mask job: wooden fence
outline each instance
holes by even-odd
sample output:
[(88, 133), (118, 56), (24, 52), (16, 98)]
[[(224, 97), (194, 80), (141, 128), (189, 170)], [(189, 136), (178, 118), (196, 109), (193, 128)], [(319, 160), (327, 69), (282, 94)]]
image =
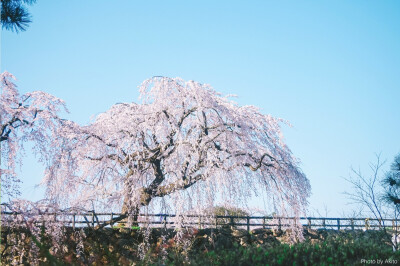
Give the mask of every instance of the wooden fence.
[[(358, 218), (337, 218), (315, 217), (300, 217), (300, 221), (293, 217), (246, 216), (201, 216), (193, 215), (177, 216), (173, 214), (139, 214), (137, 221), (139, 226), (151, 225), (153, 227), (175, 228), (179, 223), (189, 226), (200, 228), (218, 228), (224, 226), (233, 226), (239, 228), (250, 230), (256, 228), (261, 228), (268, 229), (275, 228), (283, 229), (291, 224), (297, 223), (299, 221), (303, 227), (313, 229), (354, 230), (358, 229), (369, 230), (379, 229), (383, 226), (390, 229), (398, 228), (400, 220), (388, 219)], [(114, 226), (122, 227), (126, 226), (126, 220), (121, 221), (114, 223), (112, 221), (117, 217), (124, 214), (116, 213), (97, 213), (91, 211), (82, 213), (64, 213), (66, 212), (50, 213), (32, 214), (12, 212), (1, 212), (3, 222), (27, 219), (29, 217), (36, 216), (35, 220), (38, 222), (47, 220), (56, 221), (72, 227), (94, 227), (111, 221), (109, 226), (116, 227)]]

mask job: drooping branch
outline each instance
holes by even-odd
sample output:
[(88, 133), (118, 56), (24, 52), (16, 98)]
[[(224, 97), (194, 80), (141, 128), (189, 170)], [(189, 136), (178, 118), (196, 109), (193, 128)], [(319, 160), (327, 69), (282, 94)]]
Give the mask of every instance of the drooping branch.
[[(13, 116), (11, 120), (8, 122), (2, 125), (1, 136), (0, 134), (1, 138), (0, 141), (3, 141), (8, 139), (11, 132), (12, 132), (11, 128), (15, 129), (14, 130), (18, 128), (22, 125), (29, 125), (33, 123), (34, 122), (30, 122), (25, 119), (22, 120), (16, 116)], [(20, 123), (16, 125), (14, 124), (18, 122)]]
[(275, 161), (275, 159), (271, 156), (266, 153), (261, 156), (261, 157), (258, 161), (253, 158), (254, 157), (248, 154), (247, 155), (252, 157), (257, 164), (254, 166), (249, 163), (244, 163), (244, 166), (249, 168), (253, 171), (256, 171), (263, 166), (268, 167), (274, 167), (274, 164), (270, 163), (267, 163), (263, 162), (263, 161), (265, 157), (269, 157), (271, 161)]
[(89, 140), (90, 138), (94, 138), (99, 140), (107, 146), (115, 148), (118, 146), (115, 144), (114, 144), (107, 142), (101, 137), (95, 134), (87, 132), (83, 132), (89, 135), (86, 138), (86, 140)]
[(15, 168), (19, 163), (22, 155), (19, 151), (24, 148), (24, 144), (29, 141), (34, 145), (33, 152), (43, 161), (48, 161), (51, 156), (54, 142), (57, 138), (54, 134), (60, 126), (62, 122), (58, 115), (62, 109), (68, 112), (63, 101), (45, 92), (37, 91), (20, 95), (13, 81), (16, 78), (8, 72), (4, 72), (0, 76), (1, 95), (0, 100), (0, 115), (1, 119), (0, 130), (0, 142), (2, 142), (2, 152), (1, 156), (3, 168), (1, 178), (1, 192), (10, 195), (18, 195), (18, 189), (16, 185), (19, 181), (16, 177)]

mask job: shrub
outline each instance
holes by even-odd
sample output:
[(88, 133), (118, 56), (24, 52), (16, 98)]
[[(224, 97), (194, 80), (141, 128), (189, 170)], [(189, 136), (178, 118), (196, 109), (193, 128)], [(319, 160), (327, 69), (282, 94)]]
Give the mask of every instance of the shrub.
[(169, 253), (165, 261), (144, 261), (143, 264), (159, 264), (174, 265), (179, 262), (179, 264), (202, 265), (352, 265), (361, 264), (362, 260), (378, 260), (376, 259), (395, 261), (400, 262), (400, 251), (393, 252), (390, 246), (380, 241), (378, 242), (372, 241), (363, 237), (357, 238), (352, 234), (343, 235), (330, 236), (325, 240), (318, 243), (312, 243), (308, 241), (291, 245), (286, 244), (282, 244), (272, 247), (261, 246), (253, 245), (246, 247), (241, 246), (235, 243), (231, 249), (205, 251), (200, 251), (192, 254), (188, 257), (178, 253)]

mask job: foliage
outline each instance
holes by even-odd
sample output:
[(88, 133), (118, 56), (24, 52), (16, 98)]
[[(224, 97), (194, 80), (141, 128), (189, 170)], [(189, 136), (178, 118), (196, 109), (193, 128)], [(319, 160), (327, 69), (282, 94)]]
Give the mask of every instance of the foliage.
[[(2, 240), (3, 248), (1, 252), (1, 258), (7, 257), (6, 262), (13, 264), (40, 264), (47, 260), (53, 265), (57, 265), (57, 260), (54, 254), (61, 256), (65, 254), (65, 250), (62, 247), (62, 243), (67, 240), (66, 229), (63, 224), (54, 219), (54, 215), (41, 215), (44, 213), (53, 213), (59, 211), (52, 205), (45, 201), (35, 203), (23, 200), (15, 200), (7, 204), (2, 204), (2, 211), (5, 211), (4, 205), (12, 211), (13, 215), (2, 215), (1, 219), (2, 231)], [(3, 237), (3, 230), (10, 231)]]
[(27, 26), (31, 21), (30, 15), (27, 10), (24, 4), (30, 5), (36, 2), (36, 0), (1, 0), (1, 20), (2, 28), (5, 28), (7, 30), (16, 31), (17, 33), (20, 31), (25, 31)]
[[(20, 263), (27, 262), (31, 264), (49, 264), (53, 265), (57, 263), (72, 265), (130, 265), (134, 264), (139, 265), (355, 265), (362, 264), (361, 260), (375, 260), (379, 259), (391, 261), (400, 260), (400, 251), (393, 252), (390, 243), (388, 244), (382, 232), (378, 231), (341, 231), (321, 231), (319, 239), (309, 239), (303, 242), (294, 244), (280, 243), (276, 239), (273, 245), (267, 243), (261, 244), (255, 241), (247, 245), (242, 245), (238, 238), (234, 239), (233, 244), (228, 247), (224, 246), (208, 246), (196, 245), (196, 241), (207, 231), (207, 237), (213, 236), (211, 231), (184, 230), (183, 234), (180, 238), (177, 231), (170, 231), (166, 234), (162, 234), (162, 229), (154, 229), (150, 235), (144, 230), (137, 230), (104, 228), (100, 232), (89, 228), (72, 230), (72, 227), (63, 233), (64, 239), (57, 244), (61, 245), (59, 249), (54, 248), (55, 243), (50, 236), (45, 238), (45, 234), (39, 234), (42, 248), (34, 253), (33, 243), (23, 229), (19, 228), (19, 233), (14, 226), (14, 231), (8, 234), (8, 238), (17, 237), (25, 241), (19, 241), (20, 252), (11, 257), (9, 253), (2, 257), (4, 265), (11, 264), (11, 260), (20, 259)], [(149, 238), (149, 246), (144, 250), (142, 244), (145, 237)], [(4, 239), (4, 230), (1, 235)], [(187, 241), (181, 241), (186, 237)], [(266, 239), (272, 238), (269, 235)], [(43, 247), (47, 247), (47, 251)]]
[(44, 162), (48, 162), (52, 153), (51, 151), (56, 129), (62, 122), (58, 115), (61, 110), (67, 110), (63, 101), (51, 95), (41, 91), (32, 92), (20, 95), (13, 81), (16, 78), (8, 72), (4, 72), (0, 76), (1, 95), (0, 100), (0, 132), (1, 154), (1, 194), (3, 199), (7, 196), (12, 198), (18, 195), (18, 185), (19, 180), (16, 176), (15, 170), (20, 161), (24, 145), (28, 141), (34, 142), (34, 153), (40, 156), (40, 160)]
[(390, 245), (386, 245), (381, 241), (376, 241), (366, 238), (357, 238), (350, 234), (336, 236), (331, 236), (321, 242), (313, 243), (308, 241), (291, 245), (287, 244), (280, 244), (272, 247), (268, 246), (253, 245), (245, 247), (235, 243), (233, 248), (205, 251), (201, 251), (191, 254), (187, 259), (184, 254), (180, 253), (168, 252), (167, 260), (163, 261), (155, 259), (149, 256), (147, 261), (142, 261), (143, 265), (174, 265), (178, 264), (193, 265), (351, 265), (360, 264), (362, 259), (367, 260), (375, 260), (379, 258), (384, 260), (400, 261), (400, 251), (392, 252)]
[(240, 106), (218, 93), (210, 86), (191, 81), (186, 82), (180, 79), (164, 78), (157, 77), (146, 81), (140, 87), (141, 103), (122, 103), (112, 106), (110, 110), (97, 116), (94, 122), (86, 126), (80, 126), (72, 122), (65, 123), (63, 128), (58, 132), (59, 149), (51, 166), (47, 171), (45, 181), (48, 188), (48, 197), (62, 206), (111, 211), (122, 210), (123, 213), (136, 214), (142, 209), (150, 212), (161, 208), (164, 212), (173, 211), (178, 217), (192, 210), (199, 212), (209, 206), (213, 206), (218, 196), (228, 202), (240, 204), (250, 198), (252, 194), (264, 192), (270, 197), (271, 205), (279, 209), (281, 215), (299, 216), (306, 206), (310, 190), (309, 182), (298, 166), (298, 162), (284, 142), (280, 129), (281, 120), (261, 113), (255, 106)]
[(392, 163), (390, 171), (387, 173), (382, 183), (382, 184), (386, 190), (386, 192), (384, 196), (384, 199), (390, 204), (395, 205), (397, 209), (400, 205), (400, 154), (395, 157), (395, 158), (393, 163)]

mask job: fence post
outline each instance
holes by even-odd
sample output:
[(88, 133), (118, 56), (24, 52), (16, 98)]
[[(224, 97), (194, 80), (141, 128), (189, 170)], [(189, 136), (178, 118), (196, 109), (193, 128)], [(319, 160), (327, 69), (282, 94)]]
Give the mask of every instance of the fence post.
[(326, 228), (326, 222), (325, 218), (322, 218), (322, 225), (325, 230)]
[(230, 218), (230, 222), (232, 228), (234, 225), (234, 220), (232, 216)]
[(365, 230), (369, 230), (369, 220), (367, 217), (365, 220)]
[(308, 226), (310, 230), (311, 228), (311, 219), (309, 218), (307, 218), (308, 222)]
[(338, 217), (337, 221), (337, 225), (339, 231), (340, 229), (340, 219)]
[(351, 222), (351, 228), (354, 232), (355, 227), (354, 229), (354, 220), (352, 217)]
[(279, 216), (278, 221), (278, 229), (281, 230), (281, 219)]
[(74, 213), (73, 218), (73, 230), (75, 230), (75, 223), (76, 217)]
[(247, 231), (250, 232), (250, 219), (248, 215), (247, 218)]
[(266, 225), (265, 217), (263, 217), (263, 229), (265, 229), (265, 223)]
[(92, 227), (94, 227), (94, 211), (93, 209), (92, 216)]
[(112, 229), (113, 227), (113, 211), (111, 214), (111, 218), (110, 225)]
[(164, 229), (166, 229), (166, 223), (167, 225), (166, 218), (167, 220), (167, 215), (165, 214), (163, 219)]
[(199, 216), (199, 229), (201, 229), (201, 216)]

